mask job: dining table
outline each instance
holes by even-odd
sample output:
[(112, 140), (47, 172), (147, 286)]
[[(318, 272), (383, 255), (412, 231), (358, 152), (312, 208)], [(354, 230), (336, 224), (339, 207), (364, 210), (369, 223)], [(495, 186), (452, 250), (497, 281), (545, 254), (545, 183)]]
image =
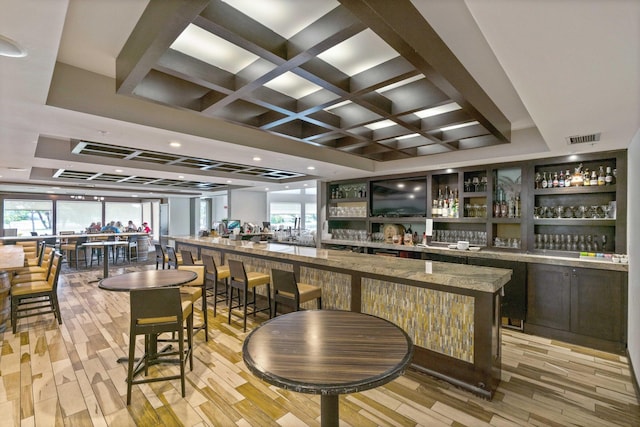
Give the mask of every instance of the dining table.
[(291, 391), (321, 395), (321, 427), (339, 426), (339, 395), (367, 390), (387, 383), (400, 376), (411, 361), (413, 354), (413, 344), (406, 332), (388, 320), (358, 312), (331, 310), (305, 310), (290, 313), (268, 320), (253, 330), (246, 338), (243, 345), (243, 359), (247, 367), (254, 375), (272, 385)]
[[(103, 290), (119, 292), (129, 292), (133, 290), (179, 286), (193, 280), (198, 276), (195, 272), (187, 270), (179, 270), (144, 270), (107, 277), (99, 281), (98, 287)], [(159, 351), (157, 350), (158, 340), (156, 335), (149, 336), (150, 342), (150, 359), (154, 360), (153, 353), (162, 353), (171, 350), (171, 345), (168, 345)], [(139, 363), (134, 370), (134, 376), (138, 374), (144, 367)], [(117, 363), (125, 363), (129, 361), (128, 357), (122, 357), (117, 359)]]

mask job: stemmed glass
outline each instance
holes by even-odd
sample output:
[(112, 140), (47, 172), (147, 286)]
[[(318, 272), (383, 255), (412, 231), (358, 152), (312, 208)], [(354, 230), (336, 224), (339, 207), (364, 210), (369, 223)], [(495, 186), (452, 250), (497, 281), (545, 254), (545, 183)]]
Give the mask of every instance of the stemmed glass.
[(487, 188), (488, 180), (487, 176), (482, 176), (481, 181), (481, 191), (487, 191)]
[(472, 182), (475, 188), (474, 191), (477, 192), (478, 192), (478, 189), (480, 182), (479, 178), (476, 176), (477, 177), (473, 177)]

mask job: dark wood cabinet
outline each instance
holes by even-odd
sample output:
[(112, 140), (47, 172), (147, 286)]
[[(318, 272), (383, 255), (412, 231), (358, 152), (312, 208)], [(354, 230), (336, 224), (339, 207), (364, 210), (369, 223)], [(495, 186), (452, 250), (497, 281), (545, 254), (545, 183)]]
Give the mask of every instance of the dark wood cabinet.
[(512, 270), (512, 276), (510, 281), (504, 287), (501, 302), (501, 316), (510, 319), (525, 320), (527, 316), (527, 264), (523, 262), (468, 257), (468, 264), (474, 265), (508, 269)]
[(627, 276), (626, 272), (537, 264), (528, 264), (528, 310), (525, 331), (539, 335), (610, 351), (622, 352), (626, 346), (627, 300)]
[(561, 330), (570, 330), (571, 312), (571, 283), (570, 270), (564, 267), (540, 264), (528, 264), (528, 310), (526, 322), (528, 323)]

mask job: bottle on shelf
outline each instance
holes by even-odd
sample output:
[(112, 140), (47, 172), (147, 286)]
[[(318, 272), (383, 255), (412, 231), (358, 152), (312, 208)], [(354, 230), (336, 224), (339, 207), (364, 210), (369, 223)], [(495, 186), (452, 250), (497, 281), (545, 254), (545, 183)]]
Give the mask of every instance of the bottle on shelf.
[(438, 216), (438, 201), (437, 199), (433, 199), (432, 204), (431, 214), (433, 218)]
[(516, 193), (515, 208), (515, 216), (516, 218), (520, 218), (521, 216), (521, 207), (520, 192)]
[(605, 185), (612, 185), (613, 183), (613, 178), (612, 171), (610, 166), (607, 166), (606, 168), (605, 181)]
[(557, 188), (559, 185), (559, 180), (558, 173), (556, 172), (554, 172), (552, 183), (552, 187), (555, 188)]
[(573, 176), (571, 178), (571, 186), (583, 186), (584, 184), (584, 180), (582, 172), (582, 163), (580, 163), (575, 169)]
[(584, 169), (583, 178), (583, 185), (586, 186), (590, 186), (590, 173), (588, 168), (586, 168)]
[(560, 173), (558, 180), (558, 187), (562, 188), (563, 187), (565, 186), (565, 178), (564, 171), (561, 170)]
[(538, 189), (542, 188), (542, 177), (540, 173), (541, 172), (537, 172), (535, 176), (534, 185), (534, 189)]
[(572, 177), (571, 177), (569, 169), (567, 169), (565, 173), (565, 180), (564, 187), (570, 187), (571, 185)]
[(443, 217), (449, 217), (449, 207), (450, 209), (449, 202), (449, 193), (448, 186), (445, 187), (445, 192), (443, 196), (443, 205), (441, 215)]
[(598, 186), (602, 186), (605, 185), (605, 174), (603, 166), (600, 166), (599, 169), (597, 180), (597, 184)]
[(541, 183), (541, 188), (548, 188), (548, 182), (546, 172), (543, 172), (543, 175)]
[(590, 184), (588, 185), (593, 186), (597, 186), (598, 184), (598, 177), (596, 172), (595, 169), (591, 172)]

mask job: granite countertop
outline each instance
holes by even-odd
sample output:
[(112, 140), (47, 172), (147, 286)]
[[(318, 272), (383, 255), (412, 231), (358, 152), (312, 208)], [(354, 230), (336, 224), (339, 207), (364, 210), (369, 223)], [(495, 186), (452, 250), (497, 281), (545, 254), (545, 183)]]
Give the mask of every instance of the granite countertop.
[(501, 289), (511, 278), (512, 270), (461, 264), (371, 255), (337, 250), (323, 249), (274, 243), (256, 243), (248, 241), (233, 241), (223, 238), (184, 236), (168, 236), (169, 239), (181, 243), (220, 248), (237, 252), (274, 257), (323, 266), (378, 275), (405, 279), (451, 287), (493, 293)]
[(400, 251), (410, 251), (431, 253), (444, 255), (477, 258), (491, 259), (520, 262), (535, 263), (583, 268), (590, 268), (606, 270), (628, 272), (628, 264), (613, 263), (609, 260), (598, 258), (589, 259), (567, 256), (558, 255), (558, 251), (546, 253), (528, 253), (518, 252), (511, 250), (497, 250), (486, 248), (476, 251), (450, 249), (446, 246), (439, 246), (431, 245), (426, 247), (418, 246), (409, 246), (389, 244), (379, 242), (357, 241), (359, 242), (331, 239), (333, 240), (323, 240), (321, 244), (342, 246), (367, 247)]

